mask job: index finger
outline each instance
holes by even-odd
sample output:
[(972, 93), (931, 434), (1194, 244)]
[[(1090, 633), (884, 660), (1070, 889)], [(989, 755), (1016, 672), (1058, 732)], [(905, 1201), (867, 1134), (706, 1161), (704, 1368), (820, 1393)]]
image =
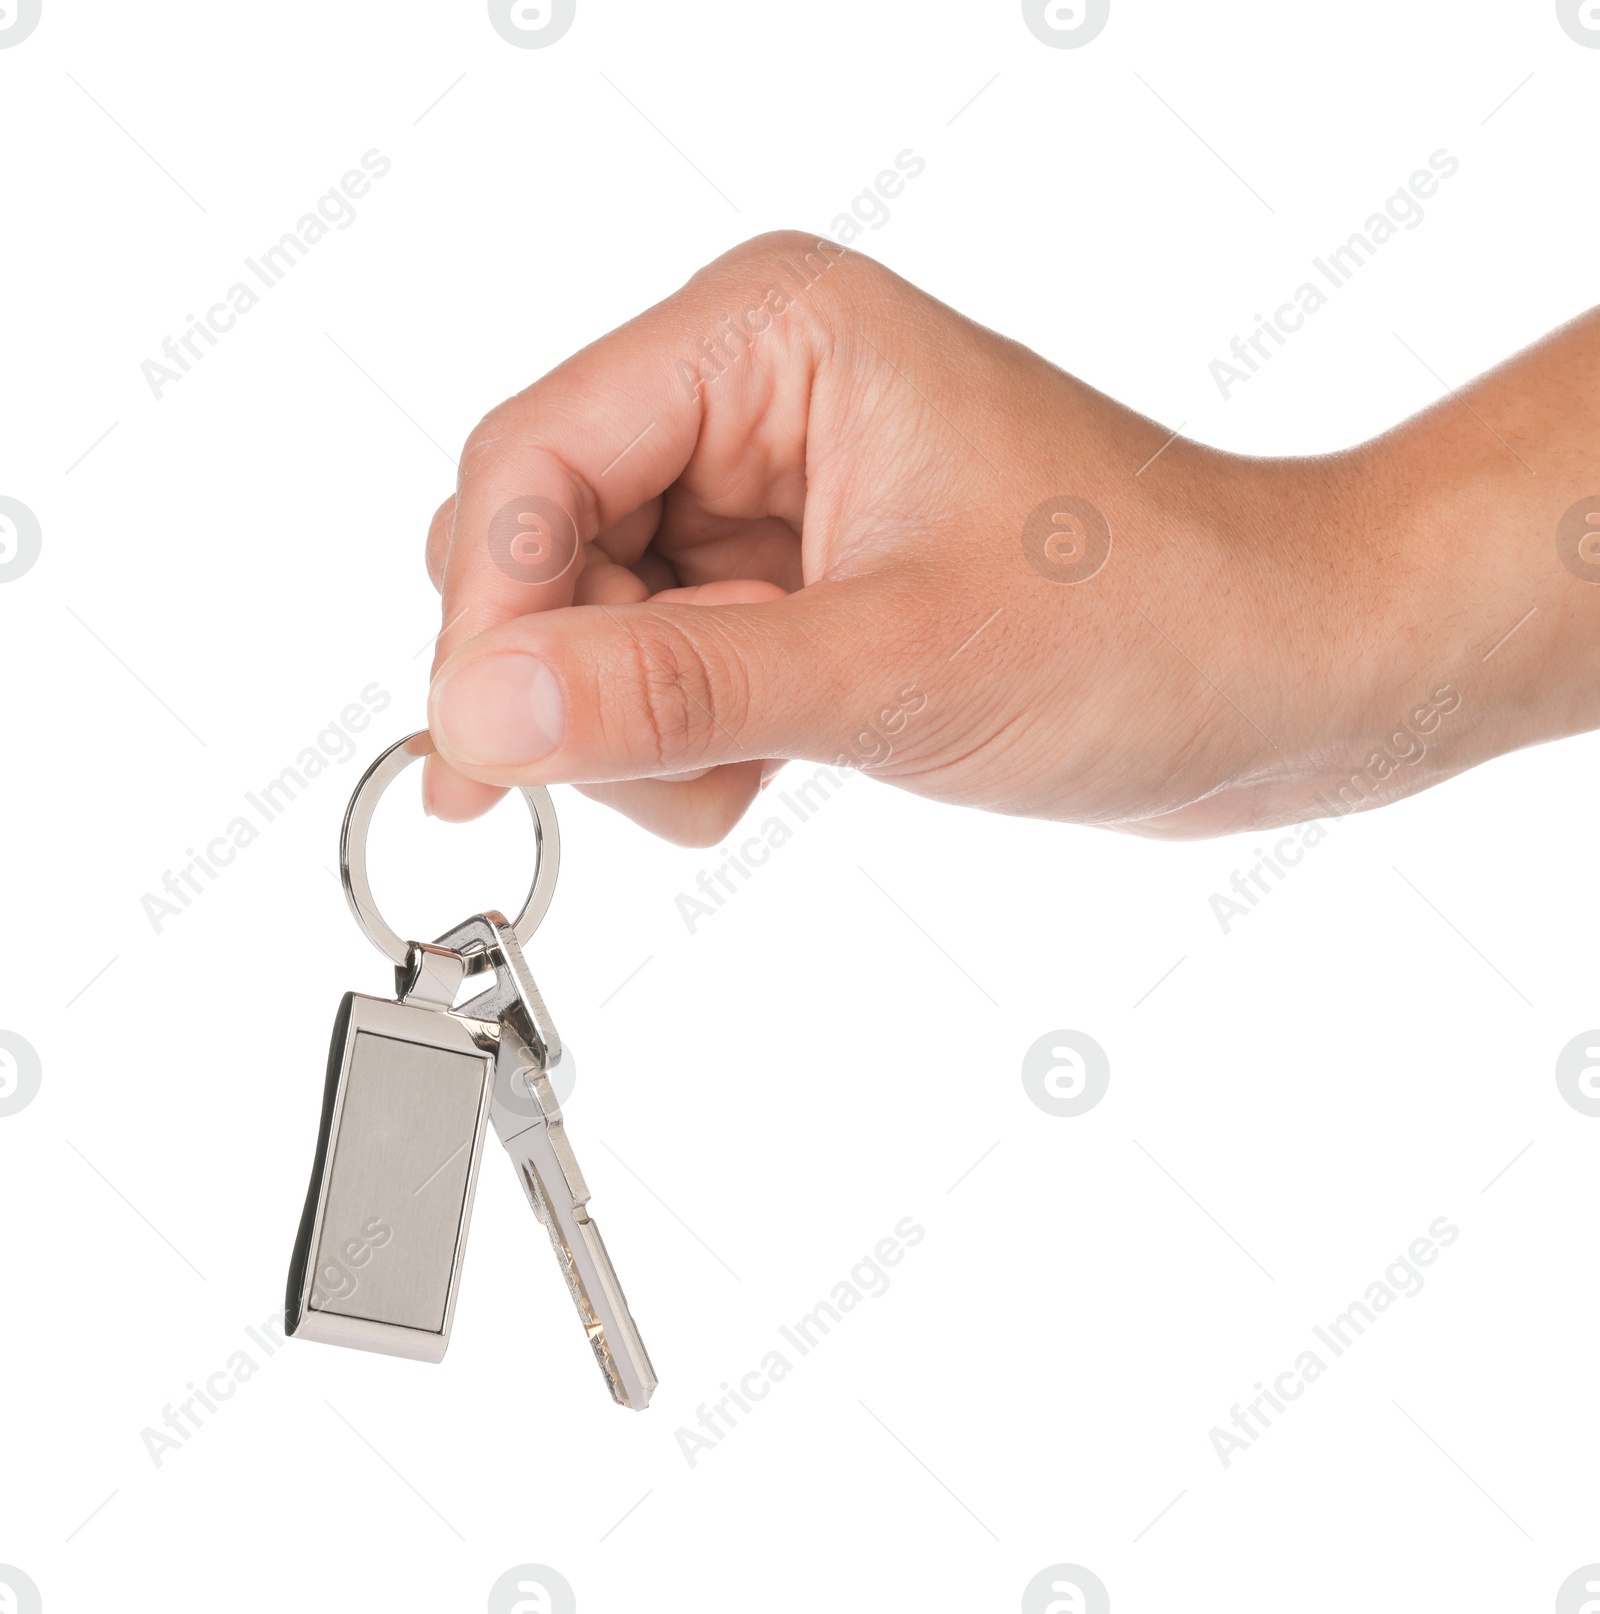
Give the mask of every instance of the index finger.
[[(461, 458), (434, 671), (470, 639), (514, 617), (570, 604), (586, 544), (674, 486), (693, 462), (706, 462), (706, 495), (722, 513), (754, 520), (789, 509), (805, 465), (805, 405), (815, 364), (812, 320), (788, 318), (797, 302), (794, 259), (843, 251), (831, 242), (787, 235), (759, 239), (720, 259), (673, 296), (585, 349), (488, 414), (469, 437)], [(780, 277), (792, 290), (775, 298)], [(717, 489), (738, 489), (724, 500)]]

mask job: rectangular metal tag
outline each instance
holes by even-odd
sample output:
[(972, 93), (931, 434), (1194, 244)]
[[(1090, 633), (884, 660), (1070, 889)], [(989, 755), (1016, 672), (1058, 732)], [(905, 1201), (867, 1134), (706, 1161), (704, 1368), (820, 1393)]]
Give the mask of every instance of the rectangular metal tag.
[(441, 1360), (448, 1344), (491, 1097), (498, 1029), (494, 1024), (434, 1009), (347, 993), (334, 1027), (315, 1164), (287, 1284), (286, 1332), (292, 1336), (434, 1362)]

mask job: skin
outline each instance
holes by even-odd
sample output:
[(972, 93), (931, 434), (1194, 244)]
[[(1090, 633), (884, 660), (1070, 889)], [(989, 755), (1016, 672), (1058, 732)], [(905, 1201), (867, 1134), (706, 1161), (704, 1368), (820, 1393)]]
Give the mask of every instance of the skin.
[[(781, 759), (845, 760), (896, 786), (949, 802), (1165, 837), (1208, 836), (1385, 804), (1512, 749), (1600, 726), (1600, 538), (1569, 568), (1557, 553), (1556, 528), (1575, 503), (1600, 494), (1600, 309), (1374, 441), (1324, 458), (1252, 460), (1188, 443), (921, 292), (873, 261), (799, 233), (758, 237), (708, 266), (678, 292), (491, 411), (466, 442), (456, 493), (434, 516), (426, 554), (444, 605), (428, 718), (438, 751), (424, 774), (424, 803), (444, 819), (475, 817), (511, 784), (569, 782), (680, 845), (714, 845), (733, 827)], [(1096, 571), (1095, 533), (1081, 517), (1033, 517), (1033, 564), (1022, 539), (1031, 514), (1060, 494), (1090, 502), (1109, 524), (1111, 551)], [(520, 523), (497, 512), (529, 494), (546, 501)]]

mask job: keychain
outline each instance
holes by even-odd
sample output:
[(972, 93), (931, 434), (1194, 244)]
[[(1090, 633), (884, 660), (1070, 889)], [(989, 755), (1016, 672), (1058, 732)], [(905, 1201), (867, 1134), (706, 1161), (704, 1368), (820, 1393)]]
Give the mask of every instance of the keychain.
[[(367, 834), (379, 798), (406, 766), (434, 750), (426, 731), (395, 744), (370, 767), (351, 798), (341, 833), (340, 868), (346, 894), (362, 932), (395, 963), (396, 1000), (346, 993), (335, 1022), (311, 1182), (289, 1272), (285, 1325), (288, 1335), (438, 1363), (448, 1346), (483, 1142), (491, 1122), (550, 1241), (613, 1399), (643, 1410), (658, 1382), (597, 1228), (587, 1213), (588, 1190), (570, 1145), (548, 1073), (561, 1057), (560, 1040), (521, 952), (548, 909), (559, 867), (559, 835), (549, 794), (543, 787), (523, 787), (538, 846), (537, 872), (527, 900), (514, 924), (492, 911), (469, 919), (432, 944), (405, 941), (381, 918), (365, 868)], [(464, 984), (493, 976), (456, 1007)]]

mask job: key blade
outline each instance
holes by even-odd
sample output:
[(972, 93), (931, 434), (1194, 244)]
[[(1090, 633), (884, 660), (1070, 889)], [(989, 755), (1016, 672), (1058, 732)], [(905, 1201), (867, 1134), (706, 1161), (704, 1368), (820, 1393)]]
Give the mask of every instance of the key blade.
[(463, 951), (476, 948), (484, 962), (479, 972), (494, 968), (495, 984), (454, 1011), (500, 1022), (501, 1034), (489, 1115), (537, 1218), (547, 1231), (564, 1278), (611, 1394), (620, 1405), (643, 1411), (657, 1386), (657, 1378), (599, 1231), (588, 1212), (589, 1191), (569, 1141), (548, 1071), (560, 1057), (561, 1043), (511, 928), (498, 912), (475, 917), (439, 939), (441, 946)]
[(642, 1411), (649, 1403), (658, 1381), (597, 1226), (587, 1211), (588, 1189), (574, 1155), (549, 1080), (541, 1073), (524, 1077), (528, 1088), (546, 1102), (554, 1113), (509, 1136), (502, 1132), (501, 1139), (537, 1218), (543, 1223), (594, 1353), (614, 1399), (623, 1406)]

